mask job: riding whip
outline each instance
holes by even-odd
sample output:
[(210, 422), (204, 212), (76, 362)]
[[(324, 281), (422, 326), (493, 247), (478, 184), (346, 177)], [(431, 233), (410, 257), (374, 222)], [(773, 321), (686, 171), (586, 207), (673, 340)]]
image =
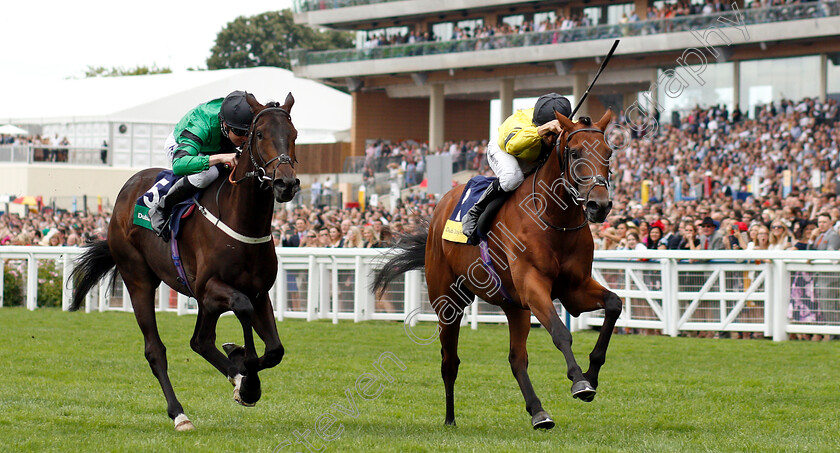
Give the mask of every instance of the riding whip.
[(571, 114), (569, 118), (573, 119), (576, 113), (587, 97), (590, 91), (596, 82), (598, 78), (607, 65), (609, 61), (621, 40), (616, 39), (611, 49), (605, 58), (600, 67), (594, 78), (587, 89), (581, 97)]

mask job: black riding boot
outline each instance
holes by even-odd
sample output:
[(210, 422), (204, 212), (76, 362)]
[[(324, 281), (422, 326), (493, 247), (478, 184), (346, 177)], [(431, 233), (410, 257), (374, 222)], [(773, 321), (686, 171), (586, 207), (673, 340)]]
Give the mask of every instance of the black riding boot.
[(495, 179), (487, 188), (475, 205), (472, 206), (462, 219), (462, 233), (468, 237), (468, 242), (473, 245), (478, 243), (476, 231), (478, 220), (487, 207), (496, 197), (504, 192), (501, 187), (498, 179)]
[(155, 233), (168, 241), (168, 237), (164, 235), (164, 230), (168, 219), (174, 206), (186, 200), (190, 197), (195, 194), (198, 188), (192, 185), (185, 176), (176, 181), (165, 196), (162, 197), (157, 204), (148, 211), (150, 222)]

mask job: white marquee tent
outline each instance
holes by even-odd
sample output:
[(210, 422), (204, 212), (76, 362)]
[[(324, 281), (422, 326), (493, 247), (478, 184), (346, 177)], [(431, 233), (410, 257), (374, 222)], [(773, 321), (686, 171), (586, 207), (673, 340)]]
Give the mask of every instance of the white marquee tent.
[(269, 67), (207, 71), (191, 71), (157, 75), (66, 80), (30, 87), (0, 87), (0, 123), (41, 126), (43, 135), (50, 137), (68, 137), (71, 146), (99, 147), (103, 142), (109, 143), (110, 164), (119, 167), (143, 167), (167, 164), (161, 150), (166, 137), (183, 114), (200, 103), (225, 95), (234, 90), (246, 90), (255, 94), (259, 102), (282, 101), (290, 91), (296, 98), (291, 117), (299, 133), (297, 144), (337, 142), (337, 137), (346, 136), (351, 126), (352, 102), (350, 95), (313, 81), (295, 77), (291, 71)]

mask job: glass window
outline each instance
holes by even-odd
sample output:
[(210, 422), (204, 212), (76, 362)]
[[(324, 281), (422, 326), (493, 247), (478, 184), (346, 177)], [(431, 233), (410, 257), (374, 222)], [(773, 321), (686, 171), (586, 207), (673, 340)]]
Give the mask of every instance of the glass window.
[(483, 18), (479, 18), (477, 19), (471, 19), (461, 20), (455, 23), (451, 22), (439, 23), (433, 25), (432, 30), (437, 41), (448, 41), (457, 38), (455, 37), (456, 27), (460, 30), (461, 33), (457, 39), (463, 39), (475, 37), (476, 31), (484, 26)]
[[(390, 41), (392, 38), (396, 40), (395, 44), (400, 44), (399, 40), (408, 36), (409, 32), (409, 27), (405, 26), (399, 27), (392, 27), (368, 30), (360, 31), (356, 33), (356, 44), (357, 48), (361, 48), (365, 46), (365, 43), (377, 37), (380, 39), (384, 39)], [(382, 43), (379, 45), (383, 45), (386, 43)]]
[(589, 7), (583, 9), (583, 14), (589, 17), (590, 23), (594, 25), (599, 24), (601, 16), (601, 7)]
[(432, 31), (434, 35), (436, 40), (441, 41), (447, 41), (451, 39), (453, 34), (454, 28), (454, 24), (451, 22), (444, 22), (442, 23), (437, 23), (432, 26)]
[(476, 31), (484, 26), (483, 18), (478, 19), (472, 19), (462, 20), (457, 22), (457, 26), (469, 37), (475, 37)]
[(524, 15), (520, 14), (516, 15), (508, 16), (501, 18), (501, 22), (508, 24), (511, 28), (515, 28), (522, 25), (524, 21)]
[(556, 18), (556, 13), (553, 11), (546, 12), (534, 13), (534, 22), (537, 27), (539, 24), (547, 20), (550, 22), (554, 22)]
[(632, 2), (627, 4), (613, 5), (608, 6), (607, 11), (607, 24), (615, 24), (619, 23), (622, 18), (626, 16), (628, 19), (631, 15), (631, 13), (635, 10), (635, 6)]
[(752, 118), (754, 111), (754, 106), (772, 101), (776, 102), (782, 99), (798, 100), (807, 97), (819, 97), (819, 85), (817, 76), (819, 69), (819, 56), (806, 56), (801, 57), (747, 61), (742, 62), (740, 71), (741, 80), (740, 106), (747, 107)]
[[(715, 105), (722, 105), (729, 110), (733, 110), (733, 63), (727, 63), (715, 64), (709, 63), (703, 71), (696, 75), (697, 79), (691, 76), (685, 68), (678, 66), (670, 75), (660, 70), (658, 80), (658, 102), (662, 110), (659, 115), (665, 122), (669, 122), (672, 112), (678, 112), (682, 115), (697, 106), (708, 107)], [(700, 71), (700, 65), (688, 66), (695, 71)], [(747, 88), (742, 79), (742, 92)]]
[(829, 58), (827, 62), (828, 79), (827, 88), (827, 93), (840, 101), (840, 65), (834, 65)]

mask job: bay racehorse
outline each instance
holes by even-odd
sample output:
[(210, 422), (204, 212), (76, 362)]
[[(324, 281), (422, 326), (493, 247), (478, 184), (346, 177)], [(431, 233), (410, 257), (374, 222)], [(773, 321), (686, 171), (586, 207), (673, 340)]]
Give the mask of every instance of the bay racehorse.
[[(572, 396), (588, 402), (593, 400), (613, 328), (622, 308), (621, 300), (591, 277), (594, 245), (588, 222), (604, 222), (612, 206), (609, 189), (609, 164), (612, 151), (605, 141), (604, 132), (612, 117), (609, 110), (596, 124), (586, 117), (576, 122), (554, 112), (563, 129), (547, 159), (523, 182), (498, 211), (488, 232), (489, 253), (498, 278), (484, 266), (478, 247), (442, 240), (442, 234), (448, 218), (464, 192), (464, 185), (453, 188), (439, 202), (426, 230), (404, 237), (398, 243), (396, 253), (374, 277), (374, 291), (380, 291), (405, 271), (425, 267), (429, 298), (437, 314), (442, 358), (441, 371), (445, 389), (446, 407), (445, 424), (454, 425), (454, 386), (460, 362), (457, 352), (460, 324), (464, 310), (476, 296), (503, 309), (509, 323), (510, 341), (509, 360), (511, 369), (523, 395), (533, 428), (552, 428), (554, 423), (536, 395), (527, 372), (528, 362), (526, 343), (533, 313), (550, 334), (554, 344), (564, 354)], [(589, 357), (589, 369), (584, 373), (573, 355), (571, 333), (561, 320), (552, 302), (558, 298), (568, 312), (575, 317), (584, 312), (605, 309), (605, 319), (595, 346)]]
[[(198, 198), (200, 205), (219, 220), (218, 224), (196, 214), (184, 223), (178, 244), (186, 282), (179, 278), (170, 250), (170, 245), (157, 237), (152, 231), (133, 224), (133, 211), (136, 200), (153, 185), (160, 168), (143, 170), (130, 178), (119, 193), (108, 230), (108, 239), (91, 243), (77, 261), (71, 277), (75, 284), (71, 310), (78, 309), (90, 289), (109, 272), (113, 279), (118, 271), (129, 293), (135, 316), (145, 340), (145, 356), (164, 393), (168, 413), (178, 431), (194, 429), (174, 392), (167, 373), (166, 351), (158, 332), (155, 315), (155, 292), (161, 281), (182, 294), (193, 294), (198, 302), (198, 315), (190, 346), (231, 381), (234, 386), (234, 400), (250, 407), (260, 399), (261, 391), (258, 371), (278, 365), (284, 354), (268, 293), (276, 277), (278, 264), (270, 232), (274, 202), (289, 202), (300, 188), (294, 171), (296, 130), (289, 115), (295, 100), (290, 92), (282, 106), (278, 103), (260, 104), (252, 94), (248, 94), (247, 100), (254, 114), (248, 138), (235, 167), (229, 175), (219, 177)], [(227, 356), (217, 349), (215, 330), (219, 316), (230, 309), (242, 325), (244, 336), (244, 347), (229, 343), (223, 346)], [(261, 357), (256, 353), (253, 331), (265, 342), (265, 353)]]

